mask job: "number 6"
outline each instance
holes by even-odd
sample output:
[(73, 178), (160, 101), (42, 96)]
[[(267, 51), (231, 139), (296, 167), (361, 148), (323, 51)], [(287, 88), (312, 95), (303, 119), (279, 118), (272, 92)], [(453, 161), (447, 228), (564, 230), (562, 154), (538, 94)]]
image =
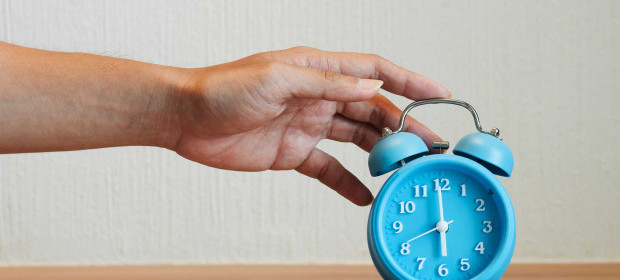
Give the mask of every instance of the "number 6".
[(439, 276), (444, 277), (448, 275), (448, 270), (445, 266), (447, 265), (445, 264), (441, 264), (438, 268), (438, 272)]

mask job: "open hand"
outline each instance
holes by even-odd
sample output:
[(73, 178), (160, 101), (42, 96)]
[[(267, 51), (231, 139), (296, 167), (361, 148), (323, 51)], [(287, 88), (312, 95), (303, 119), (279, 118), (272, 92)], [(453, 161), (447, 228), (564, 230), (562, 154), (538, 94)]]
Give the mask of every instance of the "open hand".
[[(397, 127), (401, 111), (383, 96), (378, 94), (379, 88), (416, 100), (432, 98), (449, 98), (450, 92), (440, 85), (418, 74), (405, 70), (376, 55), (328, 52), (305, 47), (298, 47), (287, 50), (261, 53), (232, 62), (215, 66), (188, 70), (188, 79), (179, 102), (179, 109), (182, 131), (174, 148), (181, 156), (206, 165), (223, 169), (244, 171), (283, 170), (294, 169), (303, 174), (317, 179), (357, 205), (369, 205), (373, 198), (369, 190), (333, 157), (315, 147), (320, 140), (325, 139), (353, 143), (367, 151), (379, 140), (382, 127)], [(415, 119), (408, 118), (404, 130), (419, 135), (427, 144), (440, 138)]]

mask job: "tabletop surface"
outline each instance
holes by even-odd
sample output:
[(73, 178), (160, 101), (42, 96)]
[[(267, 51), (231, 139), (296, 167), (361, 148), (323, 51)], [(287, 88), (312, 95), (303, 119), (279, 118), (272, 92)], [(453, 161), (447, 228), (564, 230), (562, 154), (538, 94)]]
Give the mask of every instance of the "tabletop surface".
[[(217, 265), (195, 266), (112, 266), (52, 267), (0, 267), (0, 279), (24, 280), (41, 279), (53, 280), (58, 279), (70, 280), (77, 279), (148, 279), (153, 280), (176, 279), (225, 279), (229, 280), (242, 279), (364, 279), (379, 279), (380, 277), (372, 265)], [(507, 271), (502, 279), (569, 279), (573, 280), (582, 279), (620, 279), (620, 263), (611, 263), (609, 264), (511, 264)]]

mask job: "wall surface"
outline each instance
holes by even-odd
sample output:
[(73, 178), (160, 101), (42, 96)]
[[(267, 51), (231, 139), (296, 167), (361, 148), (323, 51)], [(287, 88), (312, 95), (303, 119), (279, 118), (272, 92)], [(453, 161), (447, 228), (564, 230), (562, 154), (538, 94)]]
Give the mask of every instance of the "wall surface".
[[(0, 1), (0, 40), (22, 45), (55, 50), (87, 52), (184, 67), (208, 66), (236, 59), (258, 52), (304, 45), (330, 50), (376, 53), (445, 84), (454, 94), (454, 98), (466, 100), (477, 108), (484, 126), (500, 128), (516, 159), (513, 177), (502, 180), (514, 202), (519, 229), (514, 262), (538, 261), (587, 262), (620, 261), (620, 186), (620, 50), (620, 1), (154, 1)], [(180, 158), (170, 151), (145, 147), (128, 147), (84, 151), (0, 156), (0, 265), (110, 264), (295, 263), (369, 263), (365, 229), (369, 208), (356, 207), (316, 181), (293, 172), (239, 173), (209, 168)], [(466, 110), (437, 106), (418, 110), (414, 115), (452, 143), (474, 129)], [(385, 178), (370, 178), (366, 164), (367, 155), (353, 145), (326, 141), (319, 146), (335, 155), (377, 193)], [(390, 95), (400, 108), (409, 101)]]

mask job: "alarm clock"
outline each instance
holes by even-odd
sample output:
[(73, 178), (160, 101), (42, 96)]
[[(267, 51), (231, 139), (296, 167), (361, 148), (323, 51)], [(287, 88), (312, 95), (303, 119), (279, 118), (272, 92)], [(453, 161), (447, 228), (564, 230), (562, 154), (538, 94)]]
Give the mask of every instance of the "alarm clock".
[[(513, 168), (513, 154), (499, 136), (499, 129), (494, 128), (487, 132), (482, 129), (477, 113), (472, 106), (463, 101), (447, 99), (431, 99), (412, 103), (403, 110), (398, 129), (393, 133), (388, 127), (383, 130), (383, 136), (371, 150), (368, 162), (371, 175), (378, 176), (397, 169), (386, 181), (373, 203), (369, 216), (367, 231), (368, 246), (374, 265), (384, 279), (499, 279), (507, 268), (514, 250), (516, 235), (516, 228), (514, 212), (509, 196), (495, 175), (509, 177)], [(422, 139), (413, 134), (402, 131), (406, 116), (412, 108), (427, 104), (450, 104), (464, 107), (472, 113), (477, 131), (462, 138), (453, 149), (453, 154), (438, 154), (426, 155), (429, 151)], [(449, 149), (448, 141), (437, 141), (432, 144), (432, 149)]]

